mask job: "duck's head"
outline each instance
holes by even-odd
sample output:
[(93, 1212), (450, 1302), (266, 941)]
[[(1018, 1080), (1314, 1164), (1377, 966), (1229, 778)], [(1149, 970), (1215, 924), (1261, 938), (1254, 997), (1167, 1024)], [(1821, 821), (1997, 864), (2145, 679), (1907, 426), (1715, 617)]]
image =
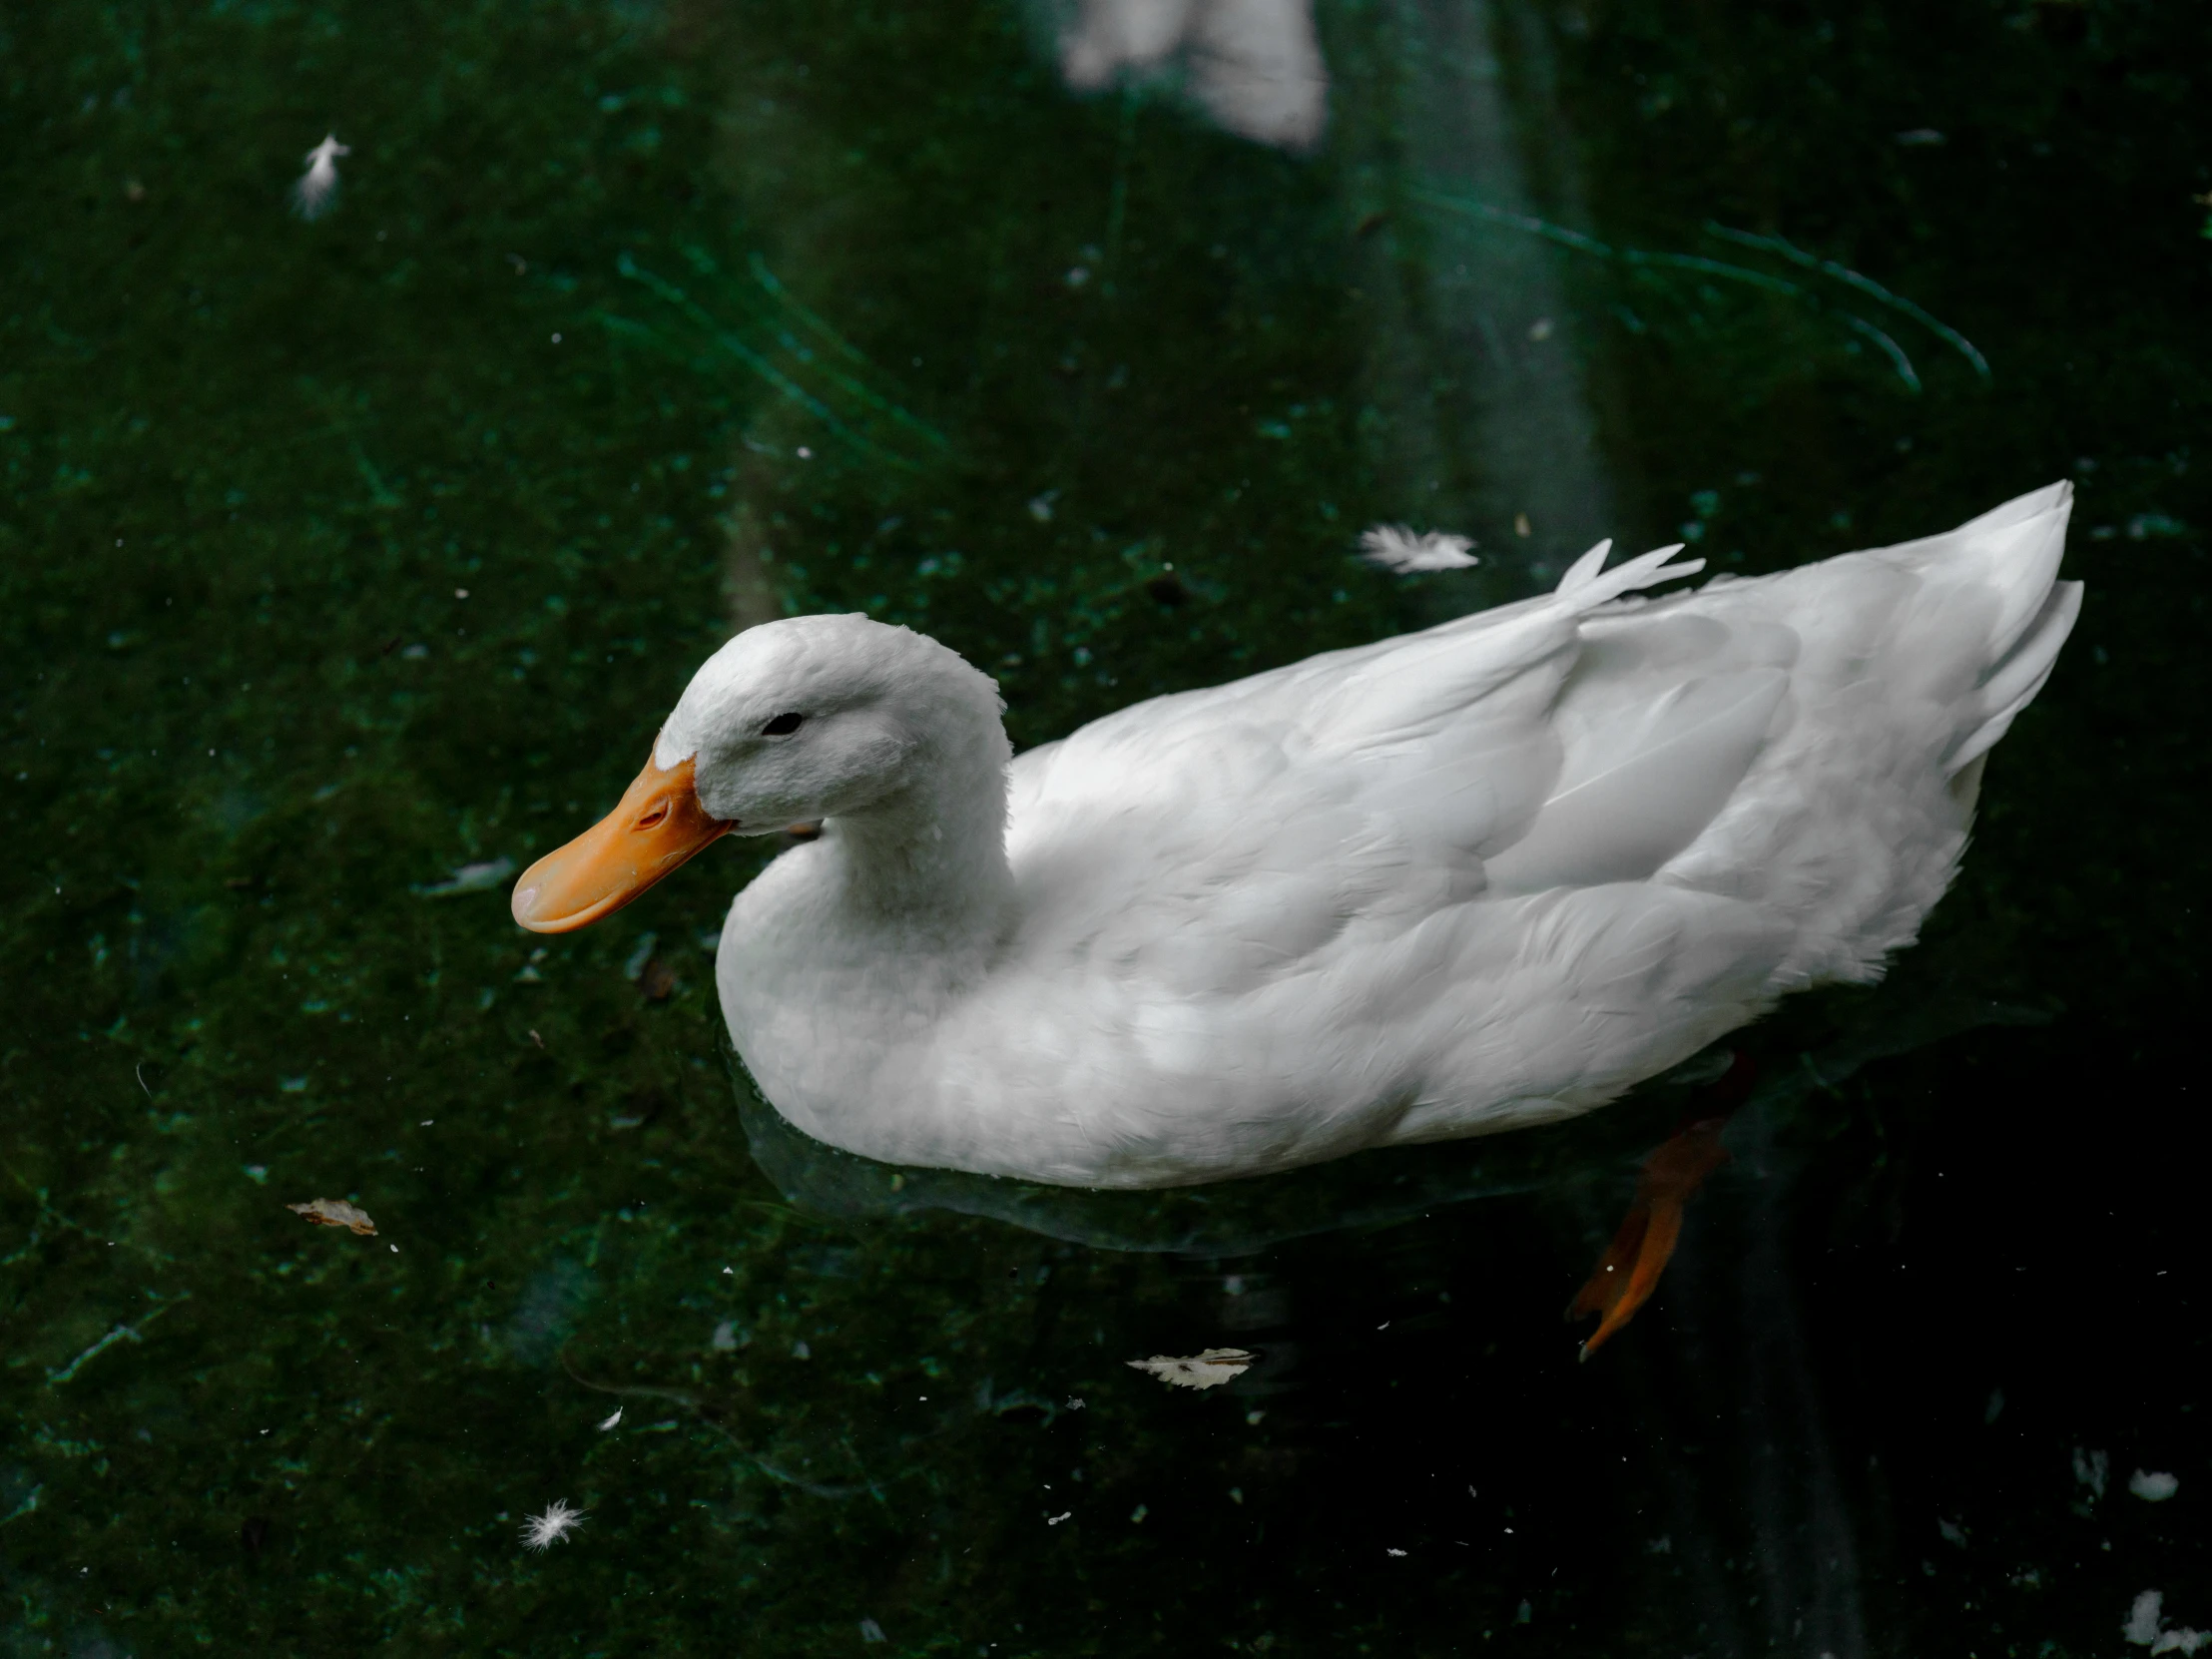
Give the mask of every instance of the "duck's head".
[(608, 818), (527, 868), (512, 891), (516, 922), (539, 933), (572, 931), (620, 908), (725, 833), (763, 833), (891, 806), (922, 777), (965, 760), (978, 745), (1002, 768), (1006, 751), (995, 684), (949, 649), (913, 631), (848, 614), (799, 617), (757, 626), (733, 638), (699, 669), (659, 734), (646, 766)]

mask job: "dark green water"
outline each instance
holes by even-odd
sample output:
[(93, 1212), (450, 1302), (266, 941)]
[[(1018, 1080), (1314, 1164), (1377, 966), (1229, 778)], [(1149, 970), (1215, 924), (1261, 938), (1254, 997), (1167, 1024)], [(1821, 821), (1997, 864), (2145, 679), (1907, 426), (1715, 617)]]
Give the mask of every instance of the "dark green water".
[[(970, 1654), (2117, 1655), (2137, 1596), (2160, 1589), (2168, 1628), (2212, 1627), (2199, 1108), (2212, 212), (2212, 12), (2135, 0), (1822, 6), (1513, 0), (1322, 0), (1330, 129), (1305, 155), (1226, 134), (1166, 78), (1082, 99), (1060, 85), (1051, 16), (1003, 4), (50, 4), (0, 6), (0, 802), (9, 852), (0, 920), (0, 1654)], [(1745, 572), (1936, 530), (2059, 475), (2081, 490), (2068, 566), (2090, 597), (2058, 675), (1994, 756), (1963, 880), (1882, 992), (1812, 996), (1738, 1041), (1766, 1078), (1653, 1306), (1589, 1367), (1558, 1319), (1683, 1097), (1661, 1089), (1578, 1125), (1210, 1192), (1111, 1202), (873, 1169), (797, 1143), (732, 1081), (712, 995), (712, 930), (761, 850), (726, 843), (603, 928), (542, 941), (455, 870), (529, 860), (611, 805), (696, 663), (740, 622), (855, 606), (929, 630), (999, 676), (1024, 745), (1120, 706), (1532, 591), (1596, 535), (1675, 540)], [(1386, 518), (1474, 534), (1480, 570), (1394, 582), (1352, 557), (1359, 528)], [(1264, 1359), (1231, 1388), (1171, 1392), (1122, 1362), (1238, 1342)], [(351, 149), (326, 217), (286, 212), (302, 153), (331, 130)], [(557, 1497), (590, 1510), (571, 1539), (531, 1555), (516, 1528)], [(377, 1237), (309, 1228), (283, 1206), (319, 1196), (361, 1204)], [(2129, 1494), (2135, 1469), (2179, 1477), (2163, 1502)]]

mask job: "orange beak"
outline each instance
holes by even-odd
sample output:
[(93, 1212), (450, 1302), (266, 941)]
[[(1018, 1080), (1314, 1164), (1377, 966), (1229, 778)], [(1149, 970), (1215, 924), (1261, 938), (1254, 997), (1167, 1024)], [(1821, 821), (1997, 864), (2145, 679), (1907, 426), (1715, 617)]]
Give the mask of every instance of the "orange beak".
[(510, 900), (514, 919), (526, 929), (546, 933), (573, 931), (619, 909), (738, 825), (708, 817), (696, 795), (693, 759), (687, 758), (664, 772), (650, 759), (612, 814), (581, 835), (533, 863), (517, 881)]

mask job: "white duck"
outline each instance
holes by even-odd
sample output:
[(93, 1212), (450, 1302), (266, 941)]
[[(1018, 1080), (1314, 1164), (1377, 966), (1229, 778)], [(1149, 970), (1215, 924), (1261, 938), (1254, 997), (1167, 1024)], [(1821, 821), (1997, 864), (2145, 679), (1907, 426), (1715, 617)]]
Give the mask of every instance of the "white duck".
[(1944, 891), (1963, 848), (1985, 755), (2044, 682), (2079, 610), (2080, 585), (2055, 582), (2071, 494), (2064, 483), (2013, 500), (1948, 534), (1649, 601), (1621, 597), (1702, 568), (1664, 549), (1604, 572), (1604, 543), (1573, 565), (1554, 593), (1225, 685), (1147, 701), (1011, 760), (994, 683), (940, 643), (857, 615), (803, 616), (746, 630), (698, 671), (615, 814), (523, 874), (512, 907), (525, 928), (564, 932), (618, 908), (719, 835), (822, 823), (736, 898), (721, 937), (717, 984), (734, 1040), (768, 1101), (807, 1134), (875, 1159), (1094, 1187), (1158, 1187), (1268, 1172), (1369, 1148), (1501, 1131), (1589, 1111), (1809, 984), (1875, 979)]

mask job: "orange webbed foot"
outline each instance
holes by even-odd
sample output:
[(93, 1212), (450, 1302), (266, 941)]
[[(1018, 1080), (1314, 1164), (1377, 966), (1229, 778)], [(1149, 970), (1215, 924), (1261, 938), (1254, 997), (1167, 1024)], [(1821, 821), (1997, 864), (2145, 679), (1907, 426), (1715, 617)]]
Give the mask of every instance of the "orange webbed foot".
[(1729, 1158), (1719, 1139), (1731, 1113), (1748, 1094), (1753, 1071), (1749, 1061), (1740, 1053), (1697, 1113), (1646, 1158), (1641, 1179), (1624, 1221), (1594, 1270), (1566, 1310), (1567, 1320), (1602, 1315), (1598, 1328), (1581, 1347), (1580, 1359), (1585, 1362), (1628, 1322), (1651, 1296), (1679, 1240), (1684, 1207), (1705, 1178)]

